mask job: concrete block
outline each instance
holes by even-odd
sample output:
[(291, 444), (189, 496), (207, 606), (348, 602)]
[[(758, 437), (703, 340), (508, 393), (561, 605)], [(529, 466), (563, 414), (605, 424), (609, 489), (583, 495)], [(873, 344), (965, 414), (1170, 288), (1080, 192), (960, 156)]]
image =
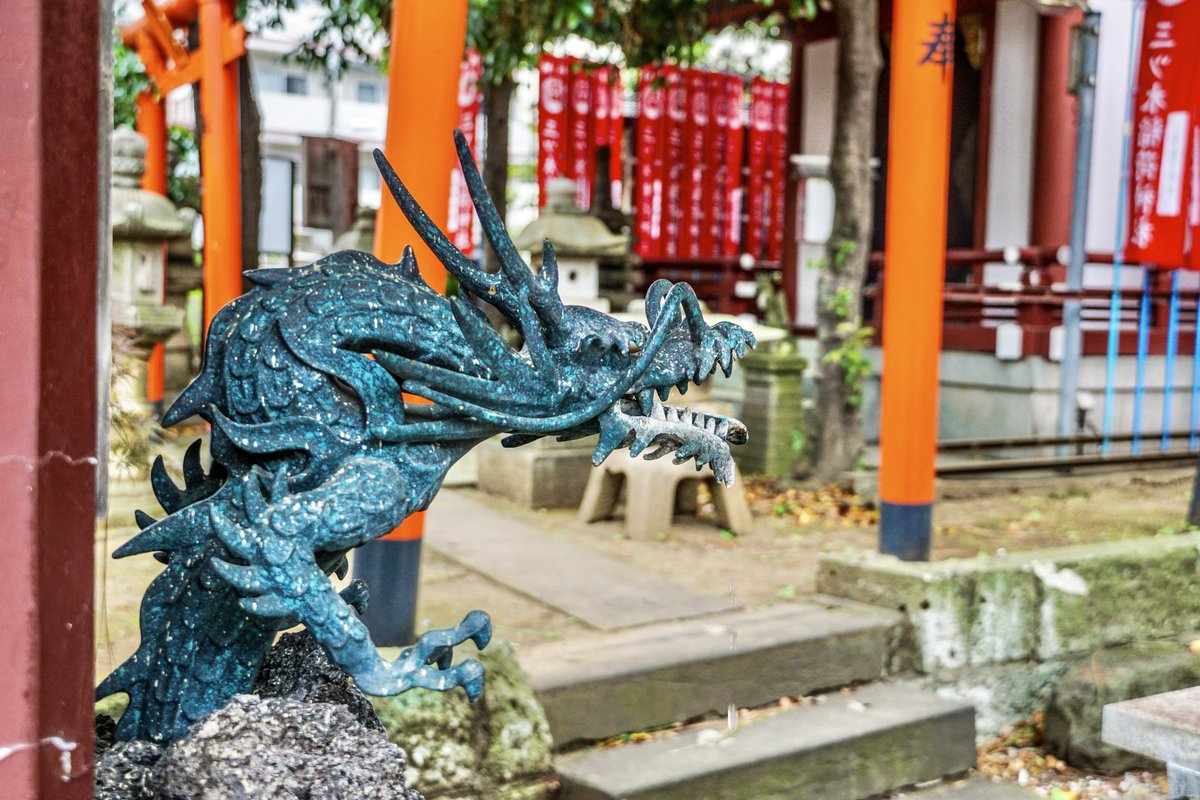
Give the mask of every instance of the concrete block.
[(1050, 557), (1031, 561), (1030, 567), (1039, 578), (1042, 598), (1038, 653), (1041, 658), (1086, 652), (1102, 647), (1142, 639), (1161, 638), (1200, 628), (1200, 593), (1196, 592), (1198, 539), (1195, 535), (1147, 539), (1079, 546), (1071, 553), (1061, 552), (1067, 548), (1056, 548)]
[(786, 696), (799, 696), (835, 687), (881, 678), (899, 616), (862, 608), (830, 608), (806, 604), (788, 604), (752, 612), (731, 613), (690, 621), (654, 625), (588, 639), (539, 645), (522, 652), (521, 660), (547, 713), (557, 748), (579, 739), (594, 740), (710, 715), (725, 715), (729, 706), (756, 707)]
[(1167, 764), (1168, 778), (1168, 797), (1185, 800), (1200, 800), (1200, 771), (1174, 764)]
[(1104, 707), (1102, 736), (1105, 743), (1195, 771), (1200, 771), (1200, 686), (1111, 704)]
[(1027, 658), (1031, 655), (1036, 641), (1037, 597), (1033, 577), (1018, 565), (990, 569), (976, 559), (928, 563), (903, 562), (894, 557), (873, 553), (846, 555), (823, 555), (819, 561), (817, 587), (819, 592), (900, 611), (907, 616), (913, 628), (912, 639), (919, 668), (925, 672)]
[(591, 459), (596, 439), (591, 438), (570, 442), (539, 441), (517, 448), (504, 448), (495, 437), (479, 445), (476, 449), (478, 468), (478, 487), (483, 491), (504, 497), (531, 508), (574, 508), (581, 502), (592, 467)]
[(801, 706), (729, 729), (723, 725), (667, 735), (642, 744), (592, 750), (558, 760), (563, 800), (696, 800), (739, 800), (744, 797), (759, 800), (861, 800), (896, 788), (965, 772), (975, 764), (973, 715), (969, 706), (943, 700), (926, 693), (879, 684), (848, 694), (829, 695), (824, 703)]
[(1046, 711), (1045, 733), (1047, 749), (1073, 766), (1111, 772), (1161, 766), (1161, 761), (1104, 744), (1101, 734), (1103, 708), (1108, 704), (1195, 686), (1200, 682), (1200, 656), (1191, 653), (1178, 641), (1141, 643), (1099, 651), (1072, 667), (1059, 681)]
[(908, 800), (1031, 800), (1039, 796), (1033, 791), (1008, 782), (999, 782), (980, 776), (961, 781), (953, 781), (937, 786), (915, 791), (905, 791), (899, 796)]
[(817, 581), (818, 592), (905, 612), (912, 626), (916, 664), (925, 672), (1031, 659), (1059, 659), (1133, 641), (1174, 636), (1200, 628), (1200, 593), (1194, 592), (1200, 551), (1200, 533), (1171, 537), (1137, 539), (1045, 549), (988, 558), (954, 559), (927, 563), (907, 562), (875, 553), (821, 555)]

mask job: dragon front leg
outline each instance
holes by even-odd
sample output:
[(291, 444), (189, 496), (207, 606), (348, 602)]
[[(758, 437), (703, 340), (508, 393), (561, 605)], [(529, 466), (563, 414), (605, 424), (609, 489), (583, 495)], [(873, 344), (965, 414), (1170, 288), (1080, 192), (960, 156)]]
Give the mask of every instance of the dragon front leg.
[(469, 639), (481, 650), (491, 640), (490, 620), (482, 611), (472, 611), (456, 627), (428, 632), (393, 661), (382, 658), (356, 611), (367, 601), (365, 584), (357, 580), (339, 595), (317, 561), (316, 553), (351, 549), (393, 529), (407, 511), (402, 477), (394, 465), (374, 458), (353, 459), (327, 481), (312, 490), (289, 494), (285, 481), (276, 480), (269, 496), (264, 494), (262, 475), (252, 473), (243, 478), (242, 499), (248, 527), (216, 508), (213, 512), (214, 527), (226, 547), (241, 563), (213, 558), (212, 569), (241, 594), (240, 604), (247, 613), (282, 623), (297, 622), (304, 624), (331, 657), (367, 694), (395, 695), (416, 687), (445, 691), (461, 685), (472, 700), (483, 690), (483, 665), (473, 658), (452, 666), (453, 648)]

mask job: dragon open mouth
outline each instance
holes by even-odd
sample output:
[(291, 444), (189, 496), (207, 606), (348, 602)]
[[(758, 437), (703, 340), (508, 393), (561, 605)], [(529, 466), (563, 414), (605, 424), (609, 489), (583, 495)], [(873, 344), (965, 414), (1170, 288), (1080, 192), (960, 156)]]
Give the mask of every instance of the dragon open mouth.
[[(728, 486), (733, 482), (734, 466), (729, 446), (743, 444), (749, 439), (745, 425), (737, 419), (714, 413), (666, 404), (654, 396), (656, 389), (651, 388), (625, 395), (600, 417), (600, 439), (593, 456), (593, 463), (598, 465), (616, 449), (627, 447), (634, 458), (645, 451), (645, 459), (652, 460), (673, 453), (676, 465), (694, 458), (697, 470), (710, 465), (717, 479)], [(671, 387), (658, 387), (658, 397), (666, 397)]]

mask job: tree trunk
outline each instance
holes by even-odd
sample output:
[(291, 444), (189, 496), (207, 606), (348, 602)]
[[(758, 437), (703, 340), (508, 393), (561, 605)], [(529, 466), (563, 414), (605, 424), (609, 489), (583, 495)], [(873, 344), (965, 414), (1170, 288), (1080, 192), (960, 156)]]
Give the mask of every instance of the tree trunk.
[[(259, 249), (260, 217), (262, 206), (262, 167), (260, 142), (261, 118), (251, 77), (251, 68), (248, 58), (244, 57), (239, 61), (239, 128), (241, 171), (241, 217), (242, 239), (242, 271), (258, 268), (259, 264)], [(243, 291), (250, 289), (244, 282)]]
[[(498, 84), (486, 79), (483, 86), (483, 102), (486, 115), (486, 148), (482, 169), (483, 180), (502, 220), (506, 219), (508, 171), (510, 105), (515, 86), (512, 75), (504, 77)], [(485, 242), (484, 249), (484, 267), (486, 271), (493, 273), (500, 271), (498, 258), (492, 247)]]
[(811, 478), (821, 484), (833, 482), (856, 464), (863, 447), (861, 407), (864, 364), (861, 353), (864, 339), (861, 316), (861, 292), (870, 254), (872, 211), (872, 148), (877, 85), (880, 63), (877, 23), (879, 0), (833, 0), (839, 35), (834, 143), (829, 174), (834, 193), (835, 211), (824, 264), (820, 270), (817, 309), (820, 364), (816, 412), (815, 456)]

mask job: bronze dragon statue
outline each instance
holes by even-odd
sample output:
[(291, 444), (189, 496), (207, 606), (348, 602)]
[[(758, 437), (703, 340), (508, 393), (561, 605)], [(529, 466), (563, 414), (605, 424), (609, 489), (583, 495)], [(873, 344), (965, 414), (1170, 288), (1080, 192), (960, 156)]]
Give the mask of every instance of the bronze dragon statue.
[[(149, 552), (166, 564), (141, 601), (140, 648), (96, 689), (98, 698), (122, 691), (130, 696), (116, 738), (168, 742), (183, 736), (193, 722), (249, 688), (278, 631), (302, 623), (339, 666), (368, 694), (391, 695), (419, 686), (443, 691), (460, 685), (474, 699), (483, 689), (483, 667), (473, 658), (452, 665), (453, 647), (469, 639), (482, 649), (492, 635), (487, 614), (474, 610), (452, 629), (429, 631), (392, 662), (381, 657), (357, 613), (368, 599), (360, 581), (337, 593), (327, 576), (345, 574), (348, 551), (390, 531), (408, 515), (429, 506), (450, 466), (476, 444), (501, 432), (512, 447), (546, 436), (568, 439), (600, 434), (593, 460), (597, 465), (618, 448), (707, 465), (726, 483), (733, 478), (729, 445), (746, 441), (746, 428), (735, 419), (662, 404), (670, 390), (705, 380), (718, 366), (726, 373), (755, 339), (732, 323), (706, 324), (692, 288), (659, 280), (646, 292), (646, 326), (561, 302), (553, 245), (545, 241), (540, 275), (523, 262), (486, 192), (470, 152), (458, 134), (458, 155), (486, 237), (500, 257), (502, 272), (490, 275), (453, 246), (423, 211), (378, 150), (374, 155), (391, 193), (422, 239), (459, 283), (459, 296), (447, 298), (421, 280), (411, 248), (393, 265), (361, 252), (337, 252), (307, 267), (252, 270), (245, 275), (256, 288), (222, 308), (211, 324), (201, 372), (164, 416), (168, 427), (196, 414), (211, 424), (211, 469), (202, 468), (199, 440), (185, 454), (182, 489), (168, 476), (160, 456), (150, 478), (165, 515), (160, 520), (138, 511), (140, 533), (113, 553), (118, 558)], [(492, 327), (475, 301), (490, 303), (520, 332), (524, 347), (515, 350)], [(405, 403), (402, 391), (432, 402)]]

